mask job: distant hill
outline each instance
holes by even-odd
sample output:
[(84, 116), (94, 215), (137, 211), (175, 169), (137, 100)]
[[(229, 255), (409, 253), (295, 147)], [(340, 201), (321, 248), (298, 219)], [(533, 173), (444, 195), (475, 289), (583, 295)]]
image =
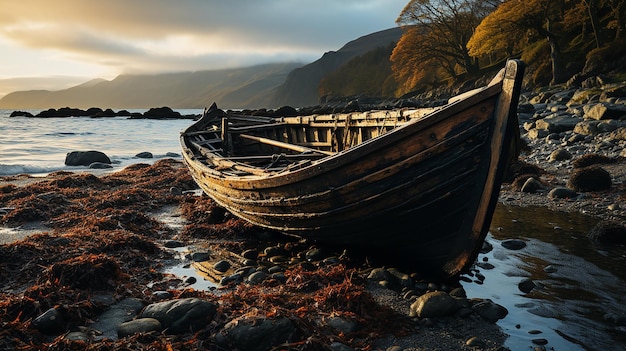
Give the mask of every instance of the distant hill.
[(222, 108), (275, 108), (286, 105), (295, 107), (310, 106), (318, 103), (320, 80), (349, 61), (374, 49), (387, 46), (399, 39), (403, 30), (399, 28), (393, 28), (361, 37), (348, 43), (338, 50), (326, 53), (315, 62), (305, 65), (298, 63), (277, 63), (230, 69), (156, 74), (152, 75), (121, 75), (112, 80), (95, 79), (67, 89), (53, 91), (45, 90), (15, 91), (0, 98), (0, 108), (9, 109), (40, 109), (68, 107), (85, 109), (92, 107), (121, 109), (146, 108), (166, 106), (173, 108), (203, 108), (215, 102)]
[(314, 62), (294, 70), (289, 74), (284, 84), (277, 88), (274, 97), (271, 101), (271, 105), (276, 106), (288, 105), (297, 107), (314, 105), (318, 104), (319, 94), (319, 86), (322, 79), (355, 57), (363, 55), (375, 49), (386, 47), (399, 40), (402, 34), (402, 29), (398, 27), (393, 28), (373, 33), (359, 38), (348, 43), (338, 50), (325, 53), (321, 58)]
[(10, 93), (0, 99), (0, 108), (11, 109), (24, 108), (41, 109), (66, 107), (83, 108), (95, 107), (108, 108), (145, 108), (165, 106), (176, 108), (203, 108), (216, 101), (221, 108), (256, 108), (267, 105), (273, 90), (284, 81), (288, 73), (303, 64), (297, 63), (278, 63), (240, 68), (208, 71), (170, 73), (147, 75), (121, 75), (110, 81), (96, 79), (67, 89), (56, 91), (41, 90), (21, 91)]

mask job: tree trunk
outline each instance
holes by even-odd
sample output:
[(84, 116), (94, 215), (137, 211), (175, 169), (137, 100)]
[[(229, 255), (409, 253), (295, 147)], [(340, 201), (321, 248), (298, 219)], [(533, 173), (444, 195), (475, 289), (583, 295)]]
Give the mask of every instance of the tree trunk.
[(598, 32), (601, 27), (600, 26), (597, 13), (597, 0), (586, 0), (585, 2), (587, 6), (594, 37), (596, 45), (596, 48), (600, 48), (601, 44), (599, 34)]
[(566, 74), (563, 63), (562, 55), (558, 41), (558, 36), (551, 31), (551, 23), (548, 19), (547, 24), (547, 29), (542, 28), (538, 28), (539, 33), (545, 35), (550, 46), (551, 50), (550, 55), (552, 66), (552, 79), (551, 84), (557, 84), (565, 82), (567, 78), (565, 75)]

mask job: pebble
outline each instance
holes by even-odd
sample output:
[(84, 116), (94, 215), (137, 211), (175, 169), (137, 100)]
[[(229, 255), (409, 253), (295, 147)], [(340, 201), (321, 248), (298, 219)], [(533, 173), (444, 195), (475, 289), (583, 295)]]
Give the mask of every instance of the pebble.
[(231, 263), (226, 260), (218, 260), (213, 266), (214, 269), (218, 271), (223, 273), (229, 270), (231, 266)]
[(40, 315), (35, 318), (31, 323), (34, 328), (38, 330), (43, 334), (54, 335), (63, 331), (65, 322), (60, 312), (55, 308), (50, 308)]
[(473, 337), (472, 337), (466, 341), (466, 345), (472, 347), (476, 347), (483, 348), (487, 345), (481, 339), (475, 336)]

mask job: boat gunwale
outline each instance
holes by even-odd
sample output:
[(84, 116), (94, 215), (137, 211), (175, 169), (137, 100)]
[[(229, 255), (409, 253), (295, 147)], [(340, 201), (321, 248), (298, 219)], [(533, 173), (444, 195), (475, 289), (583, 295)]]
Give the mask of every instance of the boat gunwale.
[[(276, 187), (318, 176), (323, 173), (331, 172), (344, 164), (352, 162), (360, 158), (365, 154), (372, 153), (393, 143), (399, 138), (403, 138), (404, 133), (412, 134), (445, 120), (449, 117), (465, 110), (469, 107), (498, 95), (502, 89), (502, 73), (498, 75), (490, 85), (481, 88), (467, 97), (455, 101), (419, 118), (413, 119), (385, 133), (365, 141), (359, 144), (331, 155), (311, 161), (309, 165), (291, 170), (268, 172), (241, 176), (228, 174), (212, 168), (203, 162), (196, 160), (193, 151), (188, 148), (188, 151), (183, 153), (186, 161), (193, 163), (194, 167), (205, 177), (211, 177), (216, 181), (227, 183), (229, 187), (241, 189), (261, 189), (267, 187)], [(186, 131), (198, 131), (198, 126), (194, 124), (181, 134), (182, 144), (187, 145), (184, 140)], [(216, 152), (211, 152), (215, 160), (227, 160), (228, 158)]]

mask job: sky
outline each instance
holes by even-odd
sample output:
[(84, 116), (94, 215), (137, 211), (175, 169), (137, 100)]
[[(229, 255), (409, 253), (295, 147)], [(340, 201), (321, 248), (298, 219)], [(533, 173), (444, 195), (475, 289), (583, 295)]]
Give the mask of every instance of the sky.
[(249, 66), (257, 64), (275, 62), (295, 62), (310, 63), (322, 56), (324, 52), (337, 50), (350, 41), (365, 35), (396, 26), (395, 20), (409, 0), (105, 0), (0, 0), (0, 97), (11, 91), (38, 89), (58, 90), (96, 78), (112, 79), (123, 73), (147, 74), (165, 72), (196, 71)]

